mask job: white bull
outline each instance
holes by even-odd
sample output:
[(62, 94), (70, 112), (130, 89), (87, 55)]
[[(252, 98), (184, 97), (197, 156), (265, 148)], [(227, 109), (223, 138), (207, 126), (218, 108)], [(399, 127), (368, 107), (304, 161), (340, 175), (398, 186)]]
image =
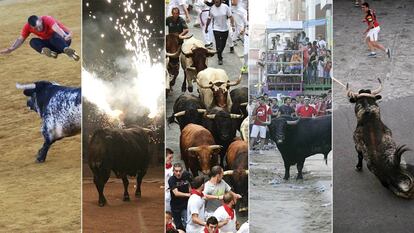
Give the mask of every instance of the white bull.
[(203, 42), (193, 37), (185, 40), (184, 41), (181, 47), (182, 54), (180, 56), (180, 61), (182, 68), (184, 71), (184, 82), (182, 87), (182, 91), (185, 92), (187, 88), (185, 87), (186, 83), (188, 86), (188, 91), (191, 92), (193, 91), (193, 85), (192, 83), (196, 81), (196, 77), (199, 72), (207, 68), (207, 57), (212, 57), (217, 52), (214, 50), (206, 49)]
[(205, 70), (199, 72), (197, 76), (197, 80), (198, 88), (200, 94), (200, 98), (205, 105), (208, 109), (212, 108), (216, 106), (226, 109), (230, 112), (232, 103), (231, 98), (229, 92), (229, 88), (232, 86), (238, 85), (241, 81), (242, 76), (240, 75), (236, 81), (230, 81), (226, 73), (223, 69), (210, 68), (206, 68)]

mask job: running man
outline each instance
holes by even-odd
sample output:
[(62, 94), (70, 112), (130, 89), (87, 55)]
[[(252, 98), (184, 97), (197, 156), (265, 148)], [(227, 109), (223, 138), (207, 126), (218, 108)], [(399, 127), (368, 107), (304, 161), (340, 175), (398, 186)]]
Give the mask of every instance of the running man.
[(378, 34), (380, 31), (380, 26), (377, 20), (375, 13), (372, 9), (369, 8), (369, 4), (367, 2), (363, 2), (365, 3), (362, 3), (361, 7), (365, 14), (364, 22), (368, 23), (368, 28), (364, 31), (364, 35), (366, 35), (366, 42), (371, 52), (368, 56), (368, 57), (375, 58), (376, 54), (375, 49), (379, 49), (387, 53), (388, 58), (391, 58), (391, 52), (389, 48), (386, 48), (382, 45), (378, 43)]
[(56, 20), (50, 16), (39, 16), (33, 15), (28, 18), (28, 22), (24, 26), (21, 32), (21, 34), (12, 45), (8, 48), (1, 50), (0, 54), (8, 54), (19, 48), (29, 36), (32, 32), (34, 34), (38, 37), (30, 39), (30, 46), (39, 53), (47, 56), (53, 58), (57, 58), (59, 54), (64, 53), (71, 58), (76, 61), (78, 61), (80, 57), (75, 50), (69, 47), (71, 43), (72, 36), (72, 32), (66, 27), (61, 23)]

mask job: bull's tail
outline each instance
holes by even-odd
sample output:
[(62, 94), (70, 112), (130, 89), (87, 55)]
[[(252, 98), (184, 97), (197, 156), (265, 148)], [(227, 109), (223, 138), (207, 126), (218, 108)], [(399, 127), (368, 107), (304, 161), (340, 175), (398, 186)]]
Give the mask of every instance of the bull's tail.
[(399, 167), (401, 162), (401, 157), (403, 153), (407, 151), (411, 151), (412, 150), (405, 145), (399, 145), (401, 146), (397, 146), (396, 151), (394, 153), (394, 165), (395, 167)]

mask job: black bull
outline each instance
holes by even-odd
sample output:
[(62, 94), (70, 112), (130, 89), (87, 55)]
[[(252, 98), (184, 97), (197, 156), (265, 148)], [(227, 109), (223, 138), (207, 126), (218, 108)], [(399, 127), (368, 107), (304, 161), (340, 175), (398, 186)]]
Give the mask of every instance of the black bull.
[(297, 164), (297, 168), (298, 172), (297, 179), (303, 179), (302, 172), (305, 160), (308, 157), (320, 153), (324, 155), (325, 161), (332, 148), (331, 140), (332, 133), (331, 115), (314, 118), (295, 118), (288, 116), (283, 116), (273, 119), (269, 126), (270, 134), (270, 138), (275, 141), (284, 161), (285, 171), (284, 179), (288, 180), (290, 176), (290, 166)]
[(142, 180), (147, 171), (150, 157), (148, 148), (149, 140), (147, 133), (144, 129), (136, 127), (137, 128), (123, 129), (112, 129), (108, 128), (96, 130), (91, 139), (89, 145), (89, 165), (94, 175), (94, 182), (97, 188), (99, 195), (99, 205), (103, 206), (107, 203), (103, 193), (104, 187), (110, 176), (111, 170), (115, 173), (118, 178), (122, 178), (124, 189), (123, 201), (129, 201), (128, 186), (129, 182), (127, 176), (136, 176), (137, 182), (135, 195), (138, 199), (141, 195), (141, 186)]

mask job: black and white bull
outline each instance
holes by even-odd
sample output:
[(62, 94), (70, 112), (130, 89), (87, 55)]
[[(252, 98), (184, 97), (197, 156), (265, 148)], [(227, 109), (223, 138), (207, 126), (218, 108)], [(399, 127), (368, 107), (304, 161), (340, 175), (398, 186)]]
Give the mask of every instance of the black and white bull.
[(141, 197), (141, 186), (142, 180), (147, 171), (150, 158), (148, 146), (149, 142), (148, 130), (139, 127), (129, 128), (130, 129), (106, 128), (96, 130), (91, 138), (88, 148), (88, 156), (89, 154), (88, 164), (94, 175), (94, 182), (99, 194), (99, 206), (104, 206), (107, 202), (103, 193), (105, 185), (109, 178), (112, 170), (116, 174), (117, 178), (121, 178), (124, 186), (124, 192), (123, 201), (129, 201), (130, 199), (128, 189), (129, 182), (127, 176), (131, 176), (136, 177), (137, 182), (135, 195), (137, 198)]
[(382, 98), (379, 94), (382, 89), (382, 84), (379, 78), (380, 87), (374, 91), (361, 89), (357, 94), (349, 90), (347, 84), (347, 95), (350, 102), (355, 104), (355, 113), (357, 120), (357, 125), (353, 136), (355, 144), (355, 148), (358, 154), (358, 162), (356, 166), (357, 171), (361, 171), (363, 166), (363, 158), (367, 163), (367, 167), (380, 181), (383, 186), (389, 189), (397, 196), (405, 198), (414, 198), (414, 166), (409, 164), (401, 164), (401, 155), (409, 149), (403, 145), (397, 146), (393, 139), (391, 130), (382, 122), (380, 114), (380, 108), (376, 101)]
[(192, 123), (200, 125), (202, 124), (203, 115), (206, 111), (204, 105), (198, 97), (194, 95), (190, 94), (181, 94), (176, 100), (173, 107), (173, 113), (168, 119), (168, 125), (175, 122), (179, 124), (181, 131), (187, 124)]
[(236, 135), (236, 130), (235, 126), (234, 121), (238, 119), (243, 118), (243, 115), (239, 114), (234, 114), (230, 113), (225, 109), (218, 107), (214, 107), (206, 112), (203, 120), (202, 125), (211, 132), (213, 136), (216, 143), (224, 147), (222, 151), (221, 149), (220, 156), (220, 162), (223, 167), (223, 162), (226, 151), (231, 142), (233, 142)]
[(24, 95), (28, 97), (27, 106), (32, 110), (38, 113), (42, 120), (41, 131), (44, 138), (44, 143), (42, 147), (38, 152), (36, 162), (44, 162), (46, 159), (47, 153), (51, 145), (58, 140), (78, 134), (81, 130), (81, 88), (61, 86), (57, 84), (46, 81), (38, 81), (30, 84), (16, 84), (16, 88), (23, 89)]
[(284, 179), (288, 180), (290, 176), (290, 166), (295, 165), (296, 163), (298, 172), (297, 179), (303, 179), (302, 171), (304, 164), (306, 158), (319, 153), (323, 154), (326, 161), (328, 153), (332, 150), (331, 140), (332, 132), (331, 115), (314, 118), (294, 118), (290, 116), (280, 116), (282, 117), (272, 119), (270, 126), (269, 124), (270, 138), (276, 143), (284, 161), (285, 171)]

